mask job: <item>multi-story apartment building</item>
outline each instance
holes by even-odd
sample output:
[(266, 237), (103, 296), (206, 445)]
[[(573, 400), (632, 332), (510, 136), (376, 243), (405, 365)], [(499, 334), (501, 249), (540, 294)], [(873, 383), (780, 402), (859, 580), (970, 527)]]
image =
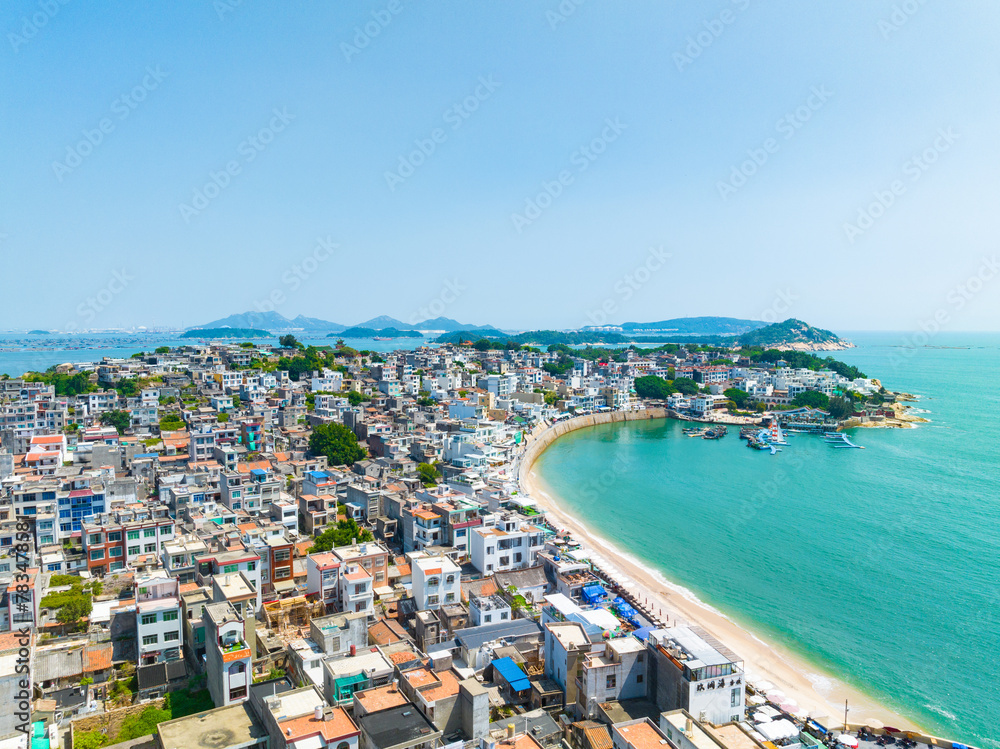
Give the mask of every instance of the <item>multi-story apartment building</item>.
[(205, 625), (206, 641), (205, 647), (207, 680), (210, 694), (217, 708), (246, 700), (252, 680), (252, 652), (248, 645), (244, 619), (236, 611), (231, 603), (225, 601), (205, 605), (202, 614)]
[(178, 579), (164, 575), (136, 578), (135, 585), (136, 622), (140, 665), (145, 665), (179, 658), (183, 644), (183, 630), (180, 618), (181, 606)]
[(413, 585), (413, 597), (418, 610), (435, 609), (445, 605), (461, 602), (461, 568), (449, 558), (443, 556), (422, 556), (411, 559), (411, 566)]
[(470, 540), (470, 555), (473, 566), (484, 575), (535, 565), (537, 553), (544, 547), (545, 530), (530, 524), (521, 516), (508, 516), (503, 518), (493, 527), (472, 528)]
[(340, 589), (339, 576), (341, 561), (331, 552), (320, 552), (308, 555), (306, 559), (307, 579), (307, 594), (314, 596), (326, 606), (326, 612), (339, 611), (339, 593)]

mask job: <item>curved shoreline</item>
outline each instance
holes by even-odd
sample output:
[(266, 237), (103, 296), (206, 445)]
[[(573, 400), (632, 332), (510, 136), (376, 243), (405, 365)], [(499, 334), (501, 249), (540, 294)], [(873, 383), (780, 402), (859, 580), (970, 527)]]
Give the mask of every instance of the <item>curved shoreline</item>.
[(784, 646), (771, 643), (699, 599), (693, 592), (672, 582), (647, 563), (616, 547), (566, 510), (534, 469), (534, 464), (553, 442), (572, 431), (605, 424), (670, 418), (664, 408), (627, 412), (611, 412), (572, 418), (532, 432), (530, 441), (518, 462), (516, 480), (520, 491), (537, 502), (555, 526), (571, 531), (576, 540), (589, 547), (593, 560), (619, 580), (625, 582), (638, 598), (647, 599), (651, 608), (658, 609), (671, 620), (680, 619), (699, 625), (739, 654), (753, 679), (771, 681), (782, 691), (816, 716), (826, 713), (830, 727), (843, 727), (844, 700), (851, 706), (848, 718), (851, 725), (864, 725), (865, 720), (876, 718), (886, 724), (917, 731), (921, 730), (915, 722), (887, 708), (860, 690), (821, 670), (819, 666)]

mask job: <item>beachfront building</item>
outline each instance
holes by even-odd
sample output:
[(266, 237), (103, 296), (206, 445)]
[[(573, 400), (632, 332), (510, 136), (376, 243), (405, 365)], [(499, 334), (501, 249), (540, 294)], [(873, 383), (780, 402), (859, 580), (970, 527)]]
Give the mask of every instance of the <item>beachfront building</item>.
[(744, 662), (731, 651), (697, 626), (676, 626), (651, 632), (647, 641), (647, 650), (652, 660), (650, 678), (654, 685), (650, 690), (649, 697), (661, 710), (684, 709), (699, 721), (718, 724), (743, 721), (745, 716)]
[(484, 575), (532, 566), (536, 563), (537, 553), (544, 547), (545, 531), (527, 522), (521, 516), (511, 515), (500, 519), (495, 526), (473, 528), (470, 537), (470, 555), (473, 566)]

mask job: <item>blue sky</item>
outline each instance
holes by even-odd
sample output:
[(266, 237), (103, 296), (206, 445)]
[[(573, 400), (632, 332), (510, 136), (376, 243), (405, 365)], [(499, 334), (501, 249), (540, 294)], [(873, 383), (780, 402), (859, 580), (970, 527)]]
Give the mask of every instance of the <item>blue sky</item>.
[(767, 320), (797, 317), (826, 328), (915, 330), (934, 318), (951, 329), (1000, 329), (1000, 278), (993, 279), (1000, 210), (997, 36), (1000, 6), (983, 2), (704, 2), (449, 2), (255, 3), (226, 0), (97, 7), (76, 0), (15, 1), (0, 10), (0, 130), (0, 253), (5, 278), (0, 329), (192, 325), (257, 307), (351, 324), (384, 313), (409, 322), (431, 313), (509, 328), (560, 327), (695, 315), (725, 315)]

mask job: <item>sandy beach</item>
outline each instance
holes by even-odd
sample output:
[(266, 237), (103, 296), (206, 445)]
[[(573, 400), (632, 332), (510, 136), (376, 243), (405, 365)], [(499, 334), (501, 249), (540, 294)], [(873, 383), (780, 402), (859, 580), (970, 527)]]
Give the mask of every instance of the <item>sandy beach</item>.
[(849, 705), (848, 721), (854, 724), (864, 724), (866, 719), (876, 718), (884, 724), (911, 730), (920, 730), (915, 723), (888, 709), (857, 689), (831, 676), (820, 673), (816, 667), (783, 647), (770, 644), (717, 611), (699, 601), (688, 591), (671, 583), (659, 573), (649, 568), (596, 534), (562, 508), (533, 466), (524, 465), (520, 477), (520, 491), (533, 499), (554, 526), (570, 531), (576, 540), (590, 551), (592, 560), (632, 591), (641, 600), (647, 600), (653, 613), (660, 611), (673, 624), (677, 619), (700, 626), (743, 658), (750, 681), (767, 680), (814, 717), (829, 716), (829, 721), (819, 721), (834, 729), (843, 724), (845, 699)]

